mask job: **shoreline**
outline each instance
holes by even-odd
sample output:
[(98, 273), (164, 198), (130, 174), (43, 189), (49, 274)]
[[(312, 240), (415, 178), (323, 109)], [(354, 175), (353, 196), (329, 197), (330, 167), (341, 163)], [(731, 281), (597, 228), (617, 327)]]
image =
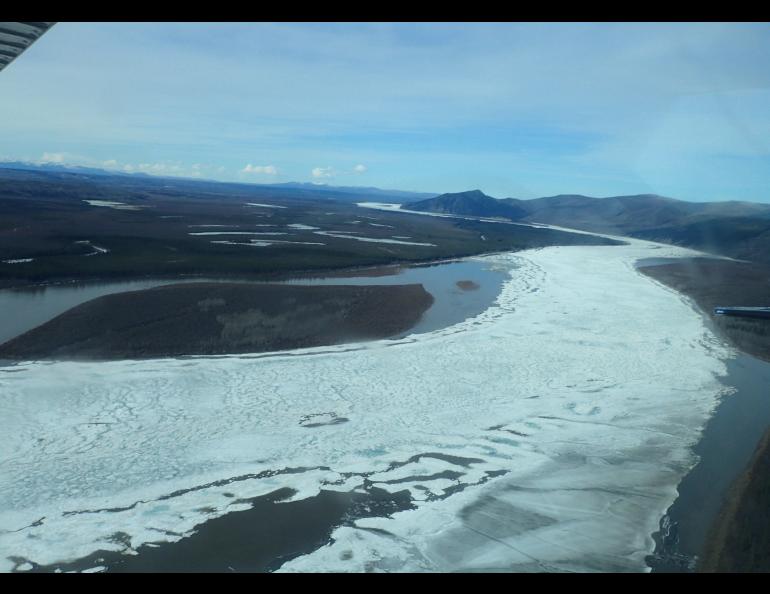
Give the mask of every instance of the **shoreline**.
[[(653, 534), (657, 546), (647, 562), (655, 572), (769, 571), (770, 545), (767, 534), (761, 535), (756, 510), (770, 506), (770, 494), (761, 490), (770, 477), (770, 409), (765, 402), (766, 389), (762, 385), (770, 373), (768, 350), (761, 341), (746, 341), (747, 323), (718, 319), (711, 313), (717, 302), (739, 298), (753, 304), (765, 285), (763, 266), (753, 280), (747, 275), (755, 269), (744, 262), (716, 261), (694, 258), (688, 262), (666, 263), (638, 267), (639, 272), (675, 291), (703, 316), (705, 327), (736, 350), (739, 356), (727, 362), (730, 372), (724, 383), (733, 393), (724, 395), (703, 430), (702, 436), (694, 450), (699, 460), (677, 487), (677, 498), (662, 516), (659, 530)], [(732, 268), (740, 268), (739, 273), (754, 283), (740, 284), (741, 292), (731, 284), (723, 281)], [(765, 557), (765, 566), (756, 557), (758, 552)], [(733, 439), (737, 433), (744, 439)], [(703, 526), (704, 514), (708, 525)]]
[(709, 329), (729, 343), (735, 349), (760, 359), (770, 362), (770, 323), (757, 318), (740, 318), (713, 315), (714, 308), (720, 306), (764, 306), (770, 299), (770, 267), (741, 262), (698, 257), (674, 263), (637, 267), (640, 273), (687, 297), (706, 320)]

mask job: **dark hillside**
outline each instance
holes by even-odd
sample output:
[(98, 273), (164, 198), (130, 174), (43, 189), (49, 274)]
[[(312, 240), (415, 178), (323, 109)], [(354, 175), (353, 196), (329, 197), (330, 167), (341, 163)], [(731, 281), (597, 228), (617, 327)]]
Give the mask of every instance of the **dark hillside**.
[(404, 208), (420, 211), (484, 217), (500, 217), (512, 220), (522, 219), (527, 214), (525, 210), (519, 206), (507, 203), (488, 196), (479, 190), (465, 192), (444, 194), (430, 199), (408, 203)]

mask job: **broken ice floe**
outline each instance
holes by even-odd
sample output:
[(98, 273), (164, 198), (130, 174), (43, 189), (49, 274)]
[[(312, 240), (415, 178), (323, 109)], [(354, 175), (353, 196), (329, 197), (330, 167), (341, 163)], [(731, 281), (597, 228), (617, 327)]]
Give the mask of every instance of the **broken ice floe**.
[[(435, 332), (398, 339), (244, 356), (105, 362), (20, 363), (24, 372), (0, 376), (0, 533), (1, 569), (13, 569), (9, 556), (43, 564), (86, 556), (101, 548), (130, 552), (143, 543), (182, 538), (207, 518), (239, 509), (235, 502), (289, 487), (295, 500), (316, 495), (320, 489), (363, 489), (367, 483), (392, 491), (408, 490), (417, 507), (388, 517), (360, 518), (333, 531), (333, 543), (283, 564), (282, 571), (443, 570), (643, 570), (660, 517), (676, 496), (676, 484), (696, 461), (692, 449), (723, 388), (718, 380), (732, 351), (705, 328), (701, 316), (675, 293), (637, 273), (632, 263), (652, 253), (652, 244), (633, 240), (626, 246), (555, 247), (483, 258), (511, 272), (495, 304), (479, 316)], [(674, 258), (691, 252), (668, 246), (663, 250)]]

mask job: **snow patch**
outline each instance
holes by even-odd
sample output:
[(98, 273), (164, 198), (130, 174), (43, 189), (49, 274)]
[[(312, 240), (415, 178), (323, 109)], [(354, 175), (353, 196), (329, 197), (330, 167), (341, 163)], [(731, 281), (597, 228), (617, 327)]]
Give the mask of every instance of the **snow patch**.
[(214, 232), (189, 232), (188, 235), (195, 236), (235, 235), (289, 235), (285, 232), (264, 232), (242, 231), (216, 231)]
[(318, 227), (311, 226), (303, 224), (296, 223), (292, 224), (290, 224), (287, 226), (294, 229), (303, 230), (314, 230), (321, 229)]
[(223, 240), (221, 241), (211, 241), (211, 243), (217, 244), (240, 245), (255, 247), (267, 247), (276, 244), (286, 244), (309, 245), (326, 245), (325, 243), (315, 242), (300, 242), (296, 241), (274, 240), (264, 241), (266, 240), (252, 240), (248, 243), (242, 242), (236, 242)]
[(257, 203), (246, 203), (247, 206), (261, 207), (272, 208), (288, 208), (285, 206), (283, 206), (271, 204)]
[(87, 245), (95, 251), (82, 255), (85, 257), (108, 253), (109, 251), (108, 249), (103, 247), (92, 244), (90, 240), (82, 240), (74, 242), (77, 244), (82, 244)]
[(139, 210), (143, 208), (147, 208), (149, 206), (143, 205), (129, 205), (125, 203), (121, 202), (114, 201), (96, 200), (83, 200), (92, 206), (112, 208), (118, 210)]
[(406, 245), (427, 246), (436, 247), (436, 244), (428, 243), (412, 242), (392, 239), (376, 238), (362, 237), (355, 235), (340, 232), (318, 231), (314, 231), (315, 234), (333, 237), (350, 239), (365, 242), (381, 243)]

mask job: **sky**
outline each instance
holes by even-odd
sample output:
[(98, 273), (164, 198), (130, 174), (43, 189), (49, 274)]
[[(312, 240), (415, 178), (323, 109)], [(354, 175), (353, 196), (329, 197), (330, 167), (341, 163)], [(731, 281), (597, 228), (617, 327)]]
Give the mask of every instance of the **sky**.
[(478, 189), (496, 197), (530, 198), (566, 193), (600, 196), (649, 193), (696, 201), (739, 200), (770, 202), (770, 24), (764, 23), (182, 23), (58, 23), (0, 75), (0, 160), (64, 163), (133, 172), (258, 183), (308, 182), (444, 193)]

